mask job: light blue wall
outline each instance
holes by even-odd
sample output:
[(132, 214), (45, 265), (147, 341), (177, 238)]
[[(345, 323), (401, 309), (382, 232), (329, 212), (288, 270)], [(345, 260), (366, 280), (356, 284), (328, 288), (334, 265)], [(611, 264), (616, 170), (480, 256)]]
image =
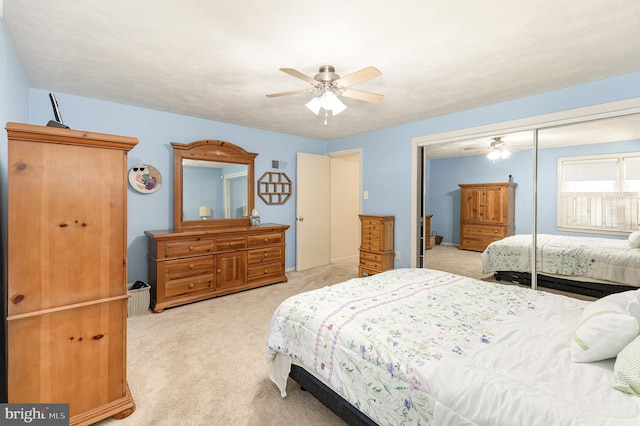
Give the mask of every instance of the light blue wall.
[[(295, 194), (296, 152), (321, 154), (325, 152), (325, 143), (321, 141), (259, 130), (196, 118), (59, 93), (55, 93), (64, 122), (73, 129), (137, 137), (140, 143), (129, 153), (129, 168), (139, 164), (149, 164), (158, 169), (163, 179), (162, 185), (158, 191), (150, 194), (141, 194), (129, 188), (128, 197), (128, 226), (129, 280), (147, 280), (147, 241), (143, 231), (169, 229), (173, 227), (173, 151), (170, 142), (186, 143), (202, 139), (219, 139), (235, 143), (248, 151), (259, 153), (255, 161), (256, 177), (271, 169), (271, 160), (283, 160), (289, 165), (284, 171), (293, 179)], [(278, 223), (291, 225), (287, 238), (286, 268), (295, 266), (295, 195), (284, 205), (267, 205), (257, 196), (255, 202), (263, 223)], [(40, 89), (30, 89), (30, 123), (43, 125), (53, 118), (48, 92)]]
[[(369, 191), (369, 200), (362, 200), (362, 213), (395, 215), (395, 235), (395, 250), (401, 251), (401, 261), (395, 261), (395, 268), (410, 266), (411, 226), (411, 142), (412, 138), (452, 131), (605, 103), (640, 97), (640, 72), (630, 74), (502, 103), (496, 104), (368, 133), (332, 140), (327, 143), (327, 152), (362, 147), (363, 155), (362, 169), (363, 189)], [(477, 163), (468, 162), (465, 167), (451, 165), (447, 168), (431, 169), (429, 175), (430, 181), (429, 186), (445, 184), (450, 192), (455, 189), (447, 179), (457, 173), (465, 172), (461, 177), (453, 178), (455, 186), (468, 176), (478, 174), (492, 180), (497, 179), (504, 181), (508, 176), (509, 172), (495, 170), (491, 172)], [(455, 223), (441, 218), (460, 214), (458, 209), (454, 214), (455, 196), (450, 194), (431, 201), (431, 207), (435, 208), (438, 201), (452, 207), (434, 211), (434, 230), (448, 234), (449, 241), (457, 232)], [(519, 183), (518, 192), (530, 194), (532, 191), (519, 169), (513, 176)], [(524, 216), (531, 208), (532, 202), (527, 206), (520, 208), (516, 227), (532, 221)], [(521, 159), (523, 166), (526, 161)]]
[[(395, 247), (401, 254), (401, 260), (395, 262), (395, 267), (406, 267), (410, 265), (411, 145), (412, 138), (630, 98), (640, 97), (640, 72), (530, 97), (389, 128), (378, 131), (327, 141), (321, 141), (254, 129), (61, 93), (56, 93), (64, 121), (72, 128), (137, 137), (140, 143), (129, 153), (129, 168), (142, 163), (154, 165), (163, 175), (163, 187), (151, 194), (141, 194), (130, 190), (128, 200), (129, 280), (146, 279), (147, 271), (145, 230), (169, 229), (173, 222), (173, 188), (172, 141), (185, 143), (200, 139), (212, 138), (230, 141), (248, 150), (259, 154), (256, 160), (256, 178), (271, 169), (271, 160), (282, 160), (288, 164), (286, 172), (293, 181), (293, 196), (284, 205), (267, 205), (257, 196), (256, 205), (263, 223), (271, 222), (289, 224), (291, 228), (287, 235), (287, 269), (295, 266), (295, 218), (296, 152), (320, 154), (355, 148), (363, 148), (362, 169), (363, 189), (369, 191), (369, 199), (362, 201), (363, 214), (393, 214), (396, 218)], [(0, 76), (1, 102), (8, 102), (0, 107), (0, 120), (26, 122), (43, 125), (53, 118), (47, 90), (30, 88), (3, 25), (0, 34), (2, 69)], [(462, 180), (455, 173), (470, 172), (485, 173), (486, 179), (503, 181), (510, 172), (494, 170), (489, 171), (474, 163), (466, 166), (430, 167), (430, 185), (441, 185), (451, 193)], [(451, 237), (456, 234), (455, 221), (443, 221), (444, 216), (452, 216), (455, 206), (455, 196), (444, 194), (430, 201), (434, 210), (434, 229)], [(530, 191), (521, 173), (525, 166), (512, 173), (519, 184), (518, 192)], [(6, 194), (6, 156), (2, 155), (2, 172), (3, 194)], [(527, 222), (525, 213), (521, 213), (517, 226)], [(6, 133), (1, 143), (6, 154)], [(6, 201), (3, 197), (3, 212), (6, 212)], [(526, 159), (513, 159), (525, 163)], [(518, 210), (526, 212), (526, 206)]]
[[(7, 175), (8, 171), (7, 156), (7, 137), (4, 124), (8, 122), (27, 122), (29, 110), (28, 99), (29, 88), (27, 80), (12, 43), (5, 29), (4, 23), (0, 19), (0, 121), (1, 125), (0, 136), (0, 192), (1, 206), (0, 213), (1, 219), (0, 233), (2, 237), (2, 265), (6, 265), (7, 247), (7, 219), (8, 215), (7, 190)], [(2, 283), (7, 282), (4, 278), (6, 271), (2, 267), (3, 276)]]

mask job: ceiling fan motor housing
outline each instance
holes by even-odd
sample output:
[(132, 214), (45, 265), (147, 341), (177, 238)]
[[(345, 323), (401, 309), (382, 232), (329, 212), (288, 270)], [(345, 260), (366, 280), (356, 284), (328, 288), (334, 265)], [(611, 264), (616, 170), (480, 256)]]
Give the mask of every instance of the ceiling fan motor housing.
[(321, 82), (331, 82), (340, 78), (340, 76), (335, 73), (335, 67), (328, 65), (319, 67), (319, 73), (314, 76), (314, 79)]

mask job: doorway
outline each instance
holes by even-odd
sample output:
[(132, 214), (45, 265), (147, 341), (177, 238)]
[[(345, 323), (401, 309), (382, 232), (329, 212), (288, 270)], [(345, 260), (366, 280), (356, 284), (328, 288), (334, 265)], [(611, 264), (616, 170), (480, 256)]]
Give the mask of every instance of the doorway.
[(361, 209), (360, 199), (361, 185), (361, 149), (331, 152), (325, 155), (298, 153), (296, 200), (296, 270), (302, 270), (346, 260), (357, 260), (359, 243), (359, 224), (358, 215)]

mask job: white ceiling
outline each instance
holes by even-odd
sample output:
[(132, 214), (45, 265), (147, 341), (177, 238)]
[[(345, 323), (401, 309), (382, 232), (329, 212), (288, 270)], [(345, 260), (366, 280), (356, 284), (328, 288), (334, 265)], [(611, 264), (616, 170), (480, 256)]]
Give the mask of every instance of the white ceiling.
[[(196, 0), (3, 0), (3, 20), (15, 47), (31, 87), (149, 108), (261, 129), (320, 139), (330, 139), (379, 129), (603, 79), (640, 70), (640, 2), (636, 0), (526, 0), (420, 0), (349, 0), (300, 1), (286, 0), (246, 0), (224, 1)], [(343, 98), (348, 110), (324, 123), (303, 106), (313, 95), (305, 94), (269, 99), (265, 94), (310, 88), (305, 82), (279, 71), (281, 67), (294, 68), (312, 77), (321, 65), (333, 65), (341, 77), (371, 65), (381, 70), (382, 76), (351, 87), (385, 95), (384, 100), (376, 104)]]

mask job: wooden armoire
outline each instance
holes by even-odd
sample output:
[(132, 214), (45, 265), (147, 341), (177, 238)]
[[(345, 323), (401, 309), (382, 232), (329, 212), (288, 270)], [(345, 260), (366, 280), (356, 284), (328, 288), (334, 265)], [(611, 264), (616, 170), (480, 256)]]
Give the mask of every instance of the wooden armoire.
[(138, 143), (136, 138), (17, 123), (7, 123), (8, 146), (8, 237), (7, 329), (8, 403), (69, 403), (70, 425), (89, 425), (108, 417), (126, 417), (136, 409), (126, 381), (127, 262), (127, 153)]
[(479, 251), (484, 251), (490, 243), (514, 234), (514, 213), (516, 184), (511, 182), (502, 182), (498, 183), (459, 184), (460, 190), (460, 249)]

